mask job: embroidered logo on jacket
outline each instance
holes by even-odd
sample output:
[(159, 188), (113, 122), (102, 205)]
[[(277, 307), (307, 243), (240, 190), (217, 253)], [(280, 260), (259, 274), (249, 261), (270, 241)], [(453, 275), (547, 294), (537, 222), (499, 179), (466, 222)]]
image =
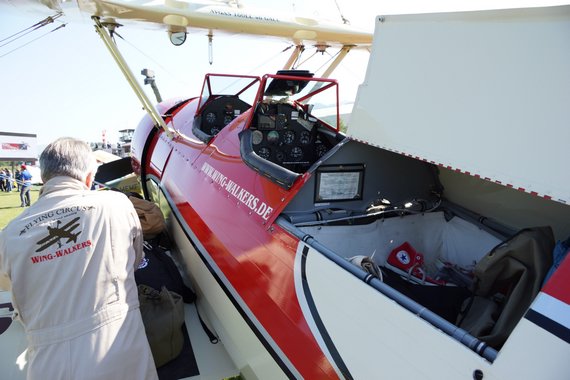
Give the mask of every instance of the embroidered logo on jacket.
[(77, 242), (77, 238), (81, 231), (75, 232), (74, 231), (79, 225), (79, 217), (76, 217), (61, 227), (60, 226), (62, 222), (58, 219), (56, 227), (48, 226), (47, 225), (48, 235), (37, 242), (36, 244), (41, 246), (34, 252), (40, 252), (44, 250), (57, 243), (59, 248), (61, 248), (63, 239), (65, 244), (73, 242), (75, 243)]

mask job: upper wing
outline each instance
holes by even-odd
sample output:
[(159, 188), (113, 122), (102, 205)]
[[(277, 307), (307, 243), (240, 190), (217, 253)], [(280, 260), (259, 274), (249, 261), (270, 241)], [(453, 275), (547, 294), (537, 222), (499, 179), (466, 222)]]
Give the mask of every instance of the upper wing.
[(281, 38), (289, 40), (297, 44), (309, 42), (319, 45), (362, 46), (371, 46), (373, 33), (340, 23), (306, 17), (302, 17), (276, 10), (236, 6), (227, 2), (211, 0), (182, 1), (170, 0), (155, 1), (141, 0), (80, 0), (74, 1), (48, 0), (0, 0), (9, 3), (18, 8), (38, 9), (42, 8), (46, 11), (61, 11), (68, 17), (90, 22), (90, 15), (123, 23), (133, 23), (165, 30), (172, 33), (189, 31), (193, 29), (207, 30), (209, 36), (216, 33), (240, 34)]

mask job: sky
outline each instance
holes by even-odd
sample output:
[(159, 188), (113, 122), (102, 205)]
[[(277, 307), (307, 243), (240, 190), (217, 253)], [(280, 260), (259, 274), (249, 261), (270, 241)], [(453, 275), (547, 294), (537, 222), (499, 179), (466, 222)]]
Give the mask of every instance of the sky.
[[(113, 143), (118, 142), (119, 130), (135, 128), (144, 113), (141, 104), (129, 86), (94, 29), (88, 17), (85, 22), (73, 21), (63, 17), (51, 24), (0, 48), (0, 132), (36, 133), (39, 149), (60, 136), (72, 136), (91, 142), (101, 141), (104, 134), (107, 141)], [(205, 31), (192, 31), (184, 45), (176, 47), (171, 44), (165, 31), (123, 27), (117, 31), (125, 40), (118, 40), (119, 49), (142, 85), (144, 77), (138, 73), (145, 68), (155, 71), (157, 85), (163, 99), (198, 96), (205, 73), (225, 73), (259, 75), (276, 72), (285, 64), (291, 52), (283, 52), (291, 43), (287, 41), (241, 36), (215, 36), (213, 43), (213, 63), (209, 64), (208, 42)], [(415, 13), (560, 4), (569, 1), (555, 0), (318, 0), (309, 1), (244, 0), (240, 2), (250, 7), (269, 8), (278, 15), (285, 11), (301, 16), (341, 21), (341, 15), (360, 29), (373, 31), (375, 16), (385, 14)], [(341, 101), (350, 102), (354, 100), (358, 86), (364, 79), (368, 55), (366, 51), (352, 51), (331, 77), (339, 80)], [(19, 0), (0, 0), (0, 41), (36, 23), (50, 14), (49, 10), (43, 15), (26, 11)], [(299, 69), (318, 70), (334, 51), (306, 62)], [(155, 99), (150, 86), (143, 86), (151, 101)], [(66, 26), (55, 31), (49, 32), (64, 22)]]

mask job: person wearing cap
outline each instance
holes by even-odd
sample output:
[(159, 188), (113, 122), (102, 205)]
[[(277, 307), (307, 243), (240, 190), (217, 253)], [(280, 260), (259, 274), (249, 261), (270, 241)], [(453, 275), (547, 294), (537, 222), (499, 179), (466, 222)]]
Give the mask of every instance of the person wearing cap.
[(37, 201), (9, 223), (0, 233), (0, 289), (11, 289), (15, 317), (22, 322), (28, 342), (27, 359), (27, 379), (83, 379), (156, 380), (158, 376), (143, 324), (134, 273), (143, 258), (143, 239), (140, 221), (133, 205), (123, 193), (112, 191), (90, 191), (97, 167), (95, 159), (88, 144), (80, 140), (64, 137), (50, 143), (40, 155), (42, 187)]
[(27, 169), (26, 165), (21, 165), (20, 180), (21, 183), (20, 190), (21, 207), (29, 206), (31, 205), (30, 194), (32, 176)]

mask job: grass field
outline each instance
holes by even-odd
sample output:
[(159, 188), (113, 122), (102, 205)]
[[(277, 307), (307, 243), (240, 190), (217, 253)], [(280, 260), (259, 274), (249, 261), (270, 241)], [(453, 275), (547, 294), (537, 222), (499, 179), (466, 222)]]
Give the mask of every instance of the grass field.
[[(18, 191), (13, 191), (9, 193), (5, 192), (0, 192), (0, 229), (3, 229), (10, 221), (21, 213), (25, 208), (20, 207), (21, 202), (20, 199), (20, 195)], [(38, 199), (39, 192), (40, 186), (33, 186), (30, 192), (32, 204)]]

